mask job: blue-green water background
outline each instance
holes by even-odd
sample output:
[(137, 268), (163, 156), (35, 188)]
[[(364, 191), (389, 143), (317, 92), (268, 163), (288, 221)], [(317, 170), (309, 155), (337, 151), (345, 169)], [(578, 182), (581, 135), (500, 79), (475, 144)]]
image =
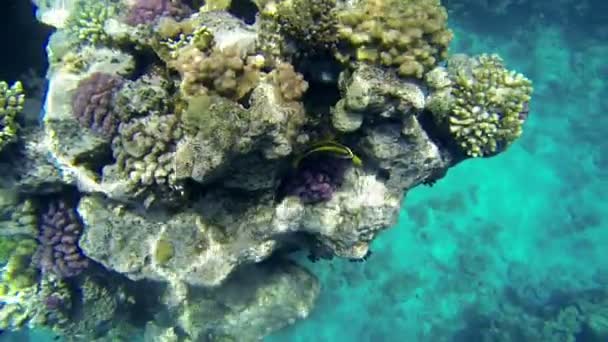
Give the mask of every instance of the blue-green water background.
[(438, 341), (470, 329), (473, 316), (499, 317), (510, 291), (518, 293), (526, 300), (544, 305), (557, 292), (577, 294), (584, 289), (606, 288), (608, 284), (608, 89), (608, 6), (605, 2), (543, 1), (508, 8), (508, 13), (493, 14), (491, 8), (463, 8), (456, 5), (475, 1), (447, 2), (455, 38), (450, 52), (474, 54), (489, 52), (502, 55), (507, 66), (525, 74), (534, 82), (535, 92), (524, 134), (506, 153), (490, 159), (467, 161), (450, 170), (447, 176), (432, 187), (418, 187), (407, 193), (398, 224), (383, 234), (372, 246), (374, 254), (365, 264), (336, 261), (309, 265), (321, 279), (322, 293), (317, 307), (309, 318), (273, 336), (269, 341)]
[[(585, 289), (606, 288), (608, 284), (608, 219), (607, 215), (608, 167), (608, 88), (605, 81), (608, 76), (608, 5), (601, 1), (536, 1), (508, 7), (506, 13), (493, 13), (493, 7), (471, 6), (484, 1), (444, 1), (450, 12), (450, 21), (456, 37), (451, 48), (452, 53), (464, 52), (470, 54), (493, 52), (501, 54), (507, 66), (525, 74), (534, 81), (535, 89), (530, 115), (523, 137), (505, 153), (492, 159), (467, 161), (450, 170), (447, 176), (432, 187), (419, 187), (408, 193), (397, 225), (384, 233), (373, 245), (373, 256), (365, 264), (337, 260), (306, 265), (321, 279), (322, 293), (312, 316), (271, 336), (267, 341), (433, 341), (448, 340), (471, 329), (474, 316), (500, 317), (512, 291), (531, 303), (544, 304), (557, 292), (576, 294)], [(34, 331), (29, 337), (35, 342), (47, 339)], [(24, 341), (27, 337), (13, 335), (2, 340)]]

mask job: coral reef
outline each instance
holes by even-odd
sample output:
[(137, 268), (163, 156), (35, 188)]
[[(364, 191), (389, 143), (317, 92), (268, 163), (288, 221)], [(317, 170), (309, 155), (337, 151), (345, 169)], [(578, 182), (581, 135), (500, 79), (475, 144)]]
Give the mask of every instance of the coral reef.
[(82, 232), (82, 225), (74, 210), (67, 205), (65, 201), (59, 201), (50, 203), (46, 212), (40, 219), (40, 232), (38, 238), (40, 245), (36, 258), (42, 272), (52, 274), (60, 278), (66, 278), (79, 275), (82, 271), (88, 267), (89, 263), (88, 259), (83, 255), (78, 245), (78, 241)]
[[(12, 227), (0, 233), (0, 257), (10, 259), (17, 249), (26, 278), (17, 281), (27, 289), (12, 297), (15, 306), (3, 306), (8, 328), (25, 323), (47, 326), (62, 335), (77, 336), (85, 340), (133, 340), (128, 336), (145, 334), (148, 340), (221, 340), (254, 341), (309, 315), (321, 291), (314, 275), (290, 261), (288, 251), (305, 249), (317, 257), (340, 257), (361, 262), (370, 255), (370, 243), (397, 220), (404, 193), (417, 185), (435, 181), (465, 157), (499, 152), (519, 135), (530, 95), (526, 80), (505, 70), (499, 59), (484, 56), (440, 68), (452, 35), (446, 25), (447, 13), (437, 0), (285, 1), (256, 1), (257, 7), (223, 1), (201, 3), (161, 0), (113, 1), (107, 11), (76, 13), (77, 9), (99, 6), (91, 0), (82, 0), (81, 5), (61, 7), (71, 21), (52, 20), (46, 10), (59, 10), (54, 6), (40, 6), (40, 16), (59, 27), (49, 41), (49, 87), (44, 106), (43, 127), (31, 127), (22, 134), (27, 141), (13, 160), (0, 165), (10, 175), (0, 188), (0, 214)], [(477, 106), (496, 113), (495, 145), (465, 135), (482, 130), (464, 126), (481, 121), (461, 116), (478, 114)], [(35, 249), (41, 277), (26, 263)], [(76, 211), (62, 201), (44, 205), (51, 198), (73, 198)], [(40, 212), (38, 247), (30, 229), (36, 226), (36, 209)], [(443, 142), (455, 138), (457, 147)], [(480, 91), (493, 98), (481, 99)], [(257, 17), (255, 25), (244, 22)]]
[(0, 83), (0, 151), (8, 144), (16, 140), (17, 134), (17, 128), (16, 115), (22, 111), (24, 102), (23, 86), (19, 81), (10, 86), (6, 82), (2, 81)]
[(95, 132), (106, 137), (110, 137), (115, 133), (119, 120), (114, 109), (114, 94), (123, 82), (122, 78), (114, 75), (97, 72), (79, 82), (78, 87), (72, 98), (72, 107), (74, 115), (81, 125), (91, 129)]
[(295, 71), (293, 65), (286, 63), (280, 63), (272, 73), (273, 78), (279, 89), (282, 97), (286, 101), (295, 101), (300, 100), (309, 87), (308, 82), (304, 79), (303, 75)]

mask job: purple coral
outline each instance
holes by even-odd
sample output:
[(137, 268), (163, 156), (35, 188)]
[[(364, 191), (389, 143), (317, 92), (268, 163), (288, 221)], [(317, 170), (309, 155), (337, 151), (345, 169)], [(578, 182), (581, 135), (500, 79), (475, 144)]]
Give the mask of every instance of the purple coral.
[(124, 79), (119, 76), (97, 72), (79, 82), (78, 86), (75, 93), (72, 98), (72, 104), (73, 114), (82, 126), (92, 129), (95, 132), (106, 137), (110, 137), (115, 133), (118, 122), (118, 115), (113, 111), (114, 95), (120, 87), (124, 83)]
[(183, 17), (188, 12), (185, 7), (175, 3), (170, 0), (136, 0), (135, 4), (129, 9), (126, 19), (127, 24), (134, 26), (151, 23), (161, 16)]
[(43, 273), (50, 273), (62, 278), (72, 277), (81, 273), (84, 269), (88, 267), (89, 261), (82, 253), (78, 245), (78, 241), (82, 230), (82, 226), (76, 212), (62, 201), (58, 201), (50, 204), (46, 213), (41, 216), (40, 223), (38, 240), (40, 244), (37, 252), (36, 259)]
[(287, 181), (285, 188), (287, 195), (298, 196), (303, 203), (316, 203), (330, 200), (337, 189), (342, 185), (346, 169), (352, 163), (352, 161), (329, 156), (311, 158), (303, 161), (293, 175)]

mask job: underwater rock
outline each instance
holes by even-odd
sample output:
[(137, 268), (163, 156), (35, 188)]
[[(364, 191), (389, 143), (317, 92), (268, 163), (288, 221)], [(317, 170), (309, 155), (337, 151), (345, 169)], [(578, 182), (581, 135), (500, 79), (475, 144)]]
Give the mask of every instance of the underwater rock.
[(312, 310), (320, 291), (320, 286), (316, 277), (303, 268), (289, 261), (272, 261), (246, 266), (237, 272), (221, 287), (214, 289), (200, 289), (192, 288), (188, 294), (189, 300), (175, 310), (176, 324), (193, 340), (199, 340), (204, 337), (214, 340), (247, 341), (258, 341), (269, 334), (308, 316)]
[[(84, 233), (80, 243), (82, 249), (87, 256), (108, 268), (123, 274), (133, 280), (147, 279), (174, 283), (179, 282), (202, 286), (216, 286), (221, 284), (231, 272), (241, 264), (260, 261), (269, 256), (277, 244), (268, 233), (262, 235), (264, 227), (271, 224), (272, 214), (267, 212), (270, 208), (253, 208), (247, 212), (239, 214), (223, 208), (233, 206), (225, 198), (211, 196), (205, 202), (197, 205), (197, 210), (189, 210), (177, 214), (136, 212), (97, 197), (86, 197), (81, 200), (78, 210), (88, 228)], [(213, 210), (231, 222), (230, 231), (223, 231), (227, 228), (206, 221), (207, 213)], [(172, 251), (162, 251), (162, 249), (171, 248)], [(256, 230), (262, 232), (252, 236)]]

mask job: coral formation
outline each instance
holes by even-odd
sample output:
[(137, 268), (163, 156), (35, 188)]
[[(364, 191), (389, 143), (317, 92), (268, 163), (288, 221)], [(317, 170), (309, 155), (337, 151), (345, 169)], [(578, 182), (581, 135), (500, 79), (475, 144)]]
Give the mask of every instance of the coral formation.
[(316, 50), (321, 50), (331, 51), (336, 45), (338, 39), (337, 30), (337, 19), (335, 13), (336, 0), (314, 0), (310, 1), (302, 0), (291, 0), (289, 1), (281, 1), (276, 4), (272, 3), (268, 4), (265, 12), (266, 16), (271, 14), (269, 7), (276, 7), (272, 12), (273, 15), (279, 24), (280, 30), (284, 35), (292, 39), (306, 52), (321, 52)]
[(294, 172), (295, 173), (287, 182), (285, 191), (287, 195), (291, 195), (299, 197), (302, 202), (307, 204), (320, 202), (330, 200), (334, 194), (342, 184), (345, 172), (347, 168), (351, 163), (350, 161), (336, 157), (328, 156), (318, 157), (320, 156), (314, 156), (303, 161)]
[(165, 16), (172, 16), (179, 17), (184, 15), (188, 12), (186, 7), (182, 5), (180, 1), (164, 0), (136, 0), (130, 7), (126, 15), (126, 22), (129, 24), (134, 26), (144, 24), (150, 24), (160, 17)]
[(264, 62), (262, 56), (242, 56), (237, 47), (230, 47), (222, 50), (214, 48), (210, 53), (206, 54), (195, 48), (188, 47), (180, 51), (177, 59), (171, 64), (182, 74), (182, 81), (181, 88), (185, 94), (191, 96), (204, 94), (211, 90), (223, 96), (238, 100), (250, 92), (256, 85), (260, 76), (260, 70)]
[(272, 73), (275, 83), (278, 87), (282, 97), (286, 101), (295, 101), (300, 100), (308, 88), (308, 82), (304, 79), (303, 75), (295, 71), (293, 65), (286, 63), (280, 63)]
[[(28, 261), (34, 248), (43, 276), (17, 280), (34, 296), (14, 299), (15, 306), (0, 307), (11, 318), (6, 327), (27, 323), (50, 326), (62, 335), (78, 336), (85, 340), (132, 340), (131, 333), (151, 339), (255, 341), (282, 327), (309, 315), (320, 292), (316, 277), (286, 259), (288, 250), (307, 249), (316, 256), (366, 260), (374, 237), (396, 222), (404, 193), (417, 185), (437, 180), (464, 157), (462, 151), (445, 142), (451, 135), (471, 156), (501, 152), (517, 135), (528, 111), (529, 91), (526, 80), (505, 70), (498, 58), (484, 57), (438, 68), (452, 36), (446, 25), (447, 15), (438, 0), (370, 0), (352, 1), (315, 0), (255, 1), (257, 7), (225, 1), (132, 0), (100, 13), (74, 13), (76, 7), (65, 6), (71, 18), (87, 19), (84, 23), (70, 21), (50, 38), (49, 88), (44, 110), (43, 127), (31, 127), (15, 162), (0, 163), (0, 170), (10, 170), (11, 178), (0, 189), (0, 219), (12, 226), (0, 232), (0, 258), (11, 260), (16, 249)], [(464, 126), (483, 121), (462, 116), (479, 114), (478, 106), (495, 113), (494, 147), (465, 135), (488, 130)], [(77, 214), (63, 202), (52, 202), (39, 221), (38, 248), (28, 233), (36, 223), (30, 203), (43, 203), (50, 198), (69, 198), (77, 199)], [(95, 5), (89, 0), (81, 0), (85, 9)], [(14, 266), (29, 271), (23, 261)], [(199, 10), (191, 14), (185, 4)], [(257, 17), (255, 25), (244, 22)], [(32, 193), (45, 196), (31, 200)]]
[(142, 197), (148, 205), (158, 199), (155, 194), (166, 193), (174, 190), (178, 190), (173, 167), (175, 147), (175, 143), (182, 135), (182, 130), (179, 126), (179, 122), (176, 116), (171, 114), (164, 115), (154, 115), (138, 118), (120, 124), (117, 135), (112, 142), (113, 153), (116, 163), (103, 169), (104, 177), (117, 177), (126, 181), (124, 192), (132, 192), (134, 197)]
[(528, 114), (528, 104), (531, 98), (532, 88), (531, 81), (521, 74), (506, 69), (503, 65), (502, 59), (495, 55), (483, 55), (476, 58), (460, 60), (455, 58), (449, 61), (453, 80), (451, 83), (438, 81), (431, 83), (439, 88), (438, 94), (434, 97), (430, 108), (438, 121), (448, 126), (450, 132), (462, 150), (468, 155), (474, 157), (490, 156), (506, 149), (522, 132), (522, 126)]
[(364, 0), (356, 3), (354, 7), (348, 7), (337, 11), (339, 43), (338, 59), (344, 61), (357, 61), (373, 64), (377, 64), (396, 69), (399, 75), (406, 77), (422, 78), (426, 72), (433, 68), (436, 64), (447, 57), (447, 49), (452, 37), (452, 33), (447, 27), (447, 13), (438, 0)]
[(72, 16), (67, 21), (67, 25), (72, 35), (79, 41), (84, 43), (97, 44), (107, 43), (111, 37), (105, 32), (105, 21), (114, 14), (114, 8), (112, 3), (105, 2), (78, 2), (76, 8), (71, 12)]
[(10, 86), (5, 81), (0, 81), (0, 151), (8, 144), (16, 140), (18, 126), (16, 121), (16, 117), (23, 109), (24, 100), (23, 87), (21, 83), (17, 82)]
[(78, 241), (82, 232), (82, 226), (76, 212), (63, 201), (50, 202), (47, 210), (40, 219), (40, 232), (38, 238), (40, 245), (36, 258), (43, 273), (52, 274), (60, 278), (66, 278), (79, 275), (82, 271), (88, 267), (89, 263), (88, 259), (83, 254), (78, 245)]
[(96, 72), (79, 82), (78, 87), (72, 98), (72, 106), (73, 114), (82, 126), (88, 128), (101, 135), (109, 138), (114, 135), (119, 121), (114, 108), (114, 95), (124, 81), (121, 77), (100, 72)]

